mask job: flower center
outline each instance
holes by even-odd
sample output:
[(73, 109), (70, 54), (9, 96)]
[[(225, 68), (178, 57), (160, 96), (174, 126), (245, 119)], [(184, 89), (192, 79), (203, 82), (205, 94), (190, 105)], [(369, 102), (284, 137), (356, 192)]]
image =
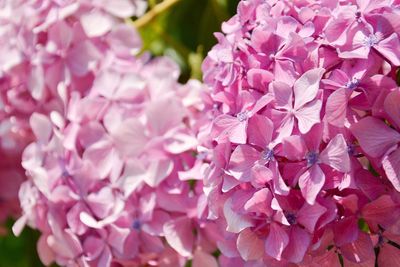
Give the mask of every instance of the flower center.
[(379, 38), (374, 34), (370, 34), (369, 36), (365, 36), (363, 42), (364, 46), (371, 47), (375, 45), (379, 42)]
[(141, 229), (141, 222), (137, 219), (135, 219), (132, 224), (132, 228), (138, 231)]
[(358, 80), (360, 79), (354, 78), (353, 79), (347, 82), (345, 86), (349, 89), (352, 90), (356, 89), (359, 85), (360, 81)]
[(285, 215), (286, 218), (289, 224), (292, 225), (296, 224), (297, 220), (296, 219), (296, 215), (294, 213), (290, 212), (286, 212)]
[(385, 241), (383, 236), (382, 233), (379, 233), (378, 238), (378, 246), (382, 246), (384, 242)]
[(309, 152), (306, 156), (307, 164), (309, 166), (315, 165), (313, 164), (317, 163), (318, 159), (318, 153), (313, 151)]
[(272, 150), (268, 149), (267, 149), (261, 152), (261, 159), (268, 161), (269, 161), (273, 158), (274, 154)]
[(350, 144), (350, 146), (349, 144), (347, 148), (348, 154), (353, 155), (355, 155), (355, 145), (354, 144)]
[(242, 122), (248, 119), (248, 111), (242, 111), (244, 112), (239, 112), (236, 116), (239, 121)]

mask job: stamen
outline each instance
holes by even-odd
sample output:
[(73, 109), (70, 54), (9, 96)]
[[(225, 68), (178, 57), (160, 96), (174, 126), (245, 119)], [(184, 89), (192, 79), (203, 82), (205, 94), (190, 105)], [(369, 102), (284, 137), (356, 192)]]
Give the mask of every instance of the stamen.
[(138, 231), (141, 229), (141, 222), (137, 219), (135, 219), (132, 224), (132, 228)]
[(370, 34), (369, 36), (365, 36), (364, 40), (363, 41), (364, 46), (366, 46), (370, 48), (371, 47), (375, 45), (379, 42), (379, 38), (374, 34)]
[(274, 154), (272, 150), (268, 149), (267, 149), (261, 152), (261, 159), (268, 161), (269, 161), (273, 158)]
[(244, 112), (239, 112), (236, 116), (240, 122), (242, 122), (248, 119), (248, 111), (242, 111)]
[(295, 214), (290, 212), (286, 212), (285, 215), (285, 216), (287, 220), (290, 225), (293, 225), (297, 223), (296, 215)]
[(311, 166), (318, 162), (318, 153), (313, 151), (311, 152), (310, 152), (306, 155), (307, 165), (310, 166)]
[(355, 89), (359, 86), (360, 80), (356, 78), (351, 79), (353, 80), (347, 82), (346, 84), (346, 88), (351, 89), (349, 90), (353, 90)]

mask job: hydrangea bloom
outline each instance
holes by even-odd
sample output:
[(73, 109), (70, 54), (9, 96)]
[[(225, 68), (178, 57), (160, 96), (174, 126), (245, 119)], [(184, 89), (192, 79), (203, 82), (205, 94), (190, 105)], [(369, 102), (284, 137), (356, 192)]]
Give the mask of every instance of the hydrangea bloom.
[(178, 84), (179, 68), (166, 57), (149, 60), (145, 57), (135, 61), (115, 60), (105, 63), (97, 74), (89, 93), (85, 97), (78, 92), (72, 93), (64, 114), (54, 111), (48, 116), (38, 113), (32, 115), (29, 122), (37, 139), (25, 149), (22, 164), (30, 178), (21, 186), (20, 195), (23, 215), (14, 226), (14, 232), (18, 234), (25, 223), (43, 232), (38, 244), (39, 255), (46, 265), (54, 261), (63, 266), (142, 266), (146, 264), (153, 266), (183, 266), (192, 257), (194, 266), (218, 266), (211, 254), (216, 248), (213, 241), (218, 234), (214, 229), (213, 224), (206, 221), (206, 199), (203, 194), (201, 181), (189, 183), (188, 179), (202, 179), (194, 165), (197, 159), (193, 156), (197, 143), (195, 135), (199, 126), (194, 122), (202, 106), (199, 95), (203, 86), (195, 80), (185, 85)]
[(399, 117), (400, 90), (396, 82), (396, 73), (400, 64), (400, 22), (399, 2), (390, 0), (370, 1), (312, 1), (241, 0), (236, 15), (222, 25), (222, 33), (215, 33), (219, 43), (209, 52), (203, 64), (204, 80), (211, 90), (204, 99), (210, 124), (202, 128), (199, 139), (209, 151), (204, 190), (208, 198), (209, 218), (215, 220), (226, 236), (217, 241), (222, 254), (220, 261), (223, 266), (340, 266), (341, 261), (347, 266), (381, 266), (397, 266), (400, 262), (399, 240), (400, 192), (400, 122)]
[(2, 55), (0, 63), (0, 153), (2, 160), (0, 167), (0, 184), (2, 189), (0, 193), (1, 207), (0, 220), (8, 216), (11, 210), (18, 211), (13, 208), (17, 200), (18, 187), (24, 178), (24, 173), (20, 165), (22, 149), (34, 139), (29, 124), (29, 117), (34, 112), (49, 114), (52, 110), (62, 112), (71, 91), (79, 91), (84, 94), (88, 87), (93, 83), (95, 71), (99, 68), (100, 60), (111, 56), (126, 57), (132, 57), (132, 52), (140, 47), (140, 42), (134, 29), (122, 24), (124, 18), (142, 14), (146, 7), (146, 2), (142, 0), (120, 0), (112, 1), (84, 0), (58, 1), (41, 1), (5, 0), (0, 2), (0, 50)]

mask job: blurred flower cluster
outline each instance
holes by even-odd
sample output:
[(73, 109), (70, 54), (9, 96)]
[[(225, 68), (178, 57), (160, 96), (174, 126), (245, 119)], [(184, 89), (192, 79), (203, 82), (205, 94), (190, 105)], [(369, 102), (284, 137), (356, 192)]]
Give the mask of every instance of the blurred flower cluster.
[(225, 238), (217, 242), (228, 266), (367, 266), (375, 266), (376, 258), (379, 266), (397, 266), (400, 261), (400, 192), (400, 90), (395, 80), (400, 62), (400, 10), (398, 1), (277, 1), (250, 0), (239, 2), (238, 14), (222, 25), (223, 33), (216, 33), (218, 43), (209, 53), (203, 64), (204, 81), (210, 89), (205, 101), (211, 126), (203, 129), (203, 146), (210, 150), (204, 184), (210, 210), (209, 219), (215, 220), (225, 232)]
[[(21, 166), (21, 154), (26, 145), (34, 139), (33, 135), (29, 125), (29, 117), (34, 112), (48, 114), (52, 111), (58, 111), (63, 113), (66, 102), (71, 92), (76, 91), (86, 94), (101, 61), (114, 55), (123, 56), (130, 56), (133, 49), (138, 47), (138, 39), (133, 29), (122, 24), (124, 18), (143, 13), (146, 7), (146, 2), (141, 0), (136, 1), (122, 0), (115, 1), (110, 5), (109, 1), (98, 0), (50, 1), (37, 0), (33, 1), (16, 0), (2, 0), (0, 4), (0, 50), (2, 55), (0, 61), (0, 153), (2, 160), (0, 166), (0, 203), (1, 207), (0, 220), (5, 219), (9, 215), (18, 212), (17, 194), (19, 185), (24, 179), (24, 172)], [(96, 17), (102, 18), (101, 24)]]

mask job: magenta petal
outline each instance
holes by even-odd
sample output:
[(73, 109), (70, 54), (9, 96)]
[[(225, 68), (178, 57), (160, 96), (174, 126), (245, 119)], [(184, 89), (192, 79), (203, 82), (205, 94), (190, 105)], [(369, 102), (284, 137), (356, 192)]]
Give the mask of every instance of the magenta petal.
[(347, 258), (350, 261), (357, 263), (361, 263), (367, 261), (375, 256), (374, 249), (371, 239), (369, 235), (363, 232), (360, 232), (357, 240), (351, 243), (343, 245), (341, 248), (341, 252), (343, 256)]
[(306, 154), (307, 148), (302, 137), (298, 135), (294, 135), (284, 138), (282, 143), (283, 147), (283, 155), (288, 159), (294, 161), (298, 161), (304, 158), (305, 154)]
[(398, 216), (400, 216), (400, 212), (396, 203), (392, 199), (389, 195), (382, 195), (377, 199), (371, 202), (366, 204), (363, 208), (361, 213), (363, 218), (368, 222), (378, 224), (386, 228), (389, 227), (398, 220)]
[(311, 242), (311, 237), (309, 233), (299, 227), (292, 227), (290, 231), (290, 241), (284, 251), (283, 256), (286, 260), (291, 262), (294, 263), (298, 263), (302, 262), (306, 252)]
[(397, 248), (389, 244), (384, 244), (380, 249), (380, 251), (378, 257), (378, 266), (387, 267), (396, 266), (400, 266), (400, 250)]
[(373, 157), (381, 157), (390, 149), (400, 141), (400, 134), (386, 125), (383, 121), (377, 119), (372, 117), (366, 117), (351, 127), (350, 129), (353, 134), (358, 140), (360, 144), (362, 149), (369, 155)]
[(399, 106), (400, 100), (400, 92), (399, 90), (395, 90), (387, 95), (385, 100), (384, 102), (384, 106), (385, 112), (389, 115), (390, 119), (394, 122), (396, 126), (400, 129), (400, 115), (399, 117), (400, 111), (400, 104)]
[(313, 205), (307, 204), (309, 203), (304, 203), (300, 210), (298, 211), (297, 216), (297, 221), (302, 225), (311, 233), (313, 233), (319, 219), (327, 210), (324, 206), (320, 205), (317, 201)]
[(334, 237), (336, 246), (340, 247), (346, 244), (351, 243), (357, 240), (358, 238), (359, 231), (358, 226), (358, 221), (353, 217), (348, 217), (350, 218), (345, 218), (337, 222), (334, 227)]

